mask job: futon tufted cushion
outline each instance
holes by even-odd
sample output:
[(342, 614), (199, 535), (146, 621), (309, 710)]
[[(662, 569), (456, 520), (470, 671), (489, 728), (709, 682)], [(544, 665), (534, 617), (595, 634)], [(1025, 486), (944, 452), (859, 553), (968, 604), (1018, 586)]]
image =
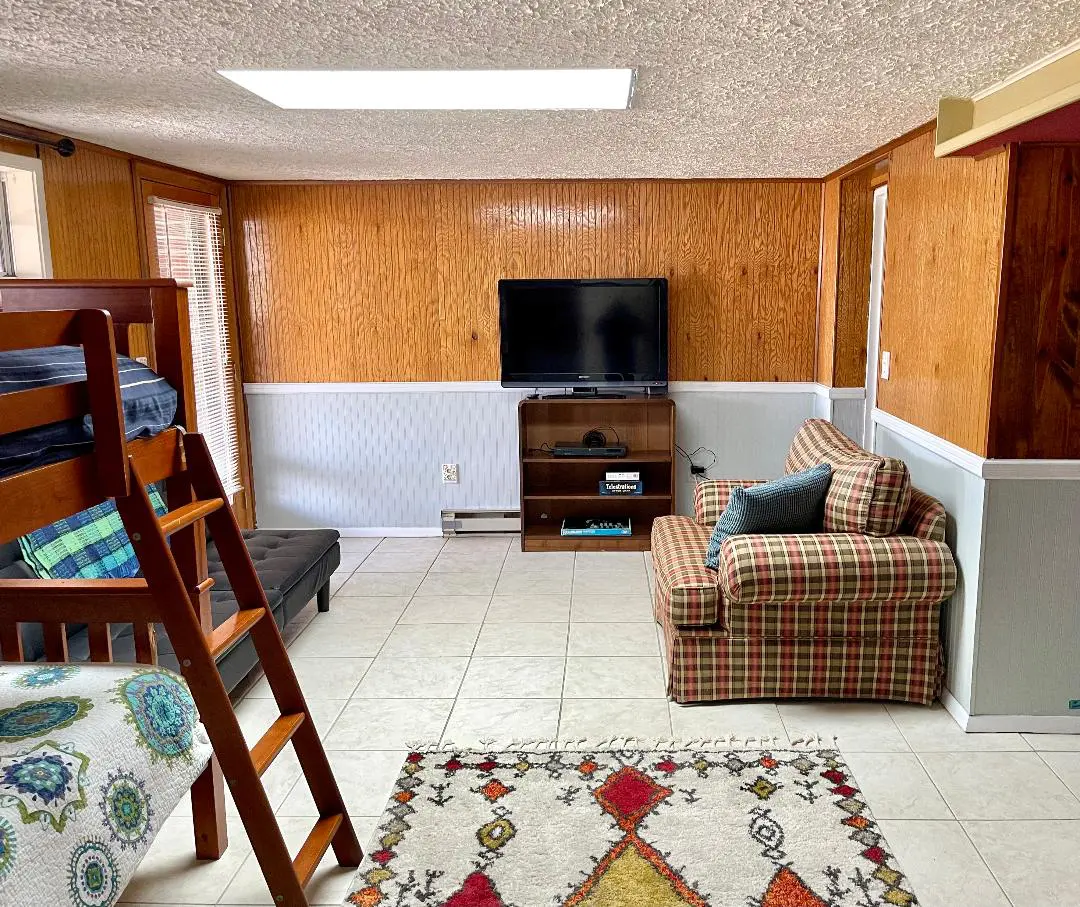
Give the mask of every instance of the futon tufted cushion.
[[(251, 558), (265, 590), (276, 590), (285, 596), (336, 544), (340, 533), (334, 530), (313, 529), (309, 530), (245, 530), (243, 534)], [(209, 574), (215, 581), (214, 591), (231, 590), (231, 585), (222, 566), (216, 547), (210, 542), (207, 550)], [(331, 563), (324, 564), (326, 579), (340, 564), (340, 551), (336, 549)]]

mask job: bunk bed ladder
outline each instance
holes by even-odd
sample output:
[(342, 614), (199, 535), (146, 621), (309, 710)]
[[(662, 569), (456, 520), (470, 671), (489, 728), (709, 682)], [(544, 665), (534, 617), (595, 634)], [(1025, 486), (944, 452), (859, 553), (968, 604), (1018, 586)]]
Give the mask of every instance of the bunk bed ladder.
[[(160, 604), (163, 620), (274, 901), (289, 907), (307, 907), (304, 887), (329, 847), (333, 847), (339, 865), (358, 866), (362, 851), (331, 768), (240, 531), (202, 435), (186, 434), (183, 440), (186, 469), (170, 479), (170, 493), (178, 480), (190, 485), (190, 499), (158, 519), (133, 461), (129, 460), (131, 494), (116, 501), (148, 585)], [(166, 538), (204, 519), (210, 531), (238, 603), (238, 612), (209, 633), (204, 630), (191, 600), (212, 585), (212, 579), (187, 589)], [(216, 666), (216, 656), (250, 633), (281, 715), (249, 751)], [(320, 816), (295, 858), (290, 856), (260, 777), (289, 742), (293, 745)]]

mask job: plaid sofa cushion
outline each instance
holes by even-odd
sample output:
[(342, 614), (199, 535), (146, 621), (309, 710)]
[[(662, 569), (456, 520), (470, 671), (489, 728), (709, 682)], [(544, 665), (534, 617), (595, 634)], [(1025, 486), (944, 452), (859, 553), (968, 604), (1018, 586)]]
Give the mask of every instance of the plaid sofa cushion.
[(709, 530), (686, 516), (665, 516), (654, 520), (651, 536), (651, 545), (655, 576), (654, 608), (666, 613), (668, 619), (681, 626), (708, 626), (716, 623), (721, 612), (721, 601), (716, 572), (705, 567), (703, 561), (710, 534)]
[(942, 504), (936, 499), (912, 486), (910, 503), (900, 528), (901, 533), (924, 539), (939, 542), (945, 542), (946, 512)]
[(708, 480), (699, 482), (695, 487), (694, 506), (694, 519), (700, 524), (712, 528), (726, 509), (733, 489), (737, 487), (749, 488), (764, 483), (766, 480)]
[(833, 476), (826, 502), (824, 526), (827, 532), (858, 532), (876, 536), (889, 536), (897, 531), (907, 511), (911, 487), (907, 469), (903, 461), (874, 454), (863, 449), (829, 422), (819, 419), (806, 420), (794, 439), (784, 467), (788, 473), (804, 470), (820, 463), (829, 463), (833, 469)]
[(827, 533), (806, 535), (746, 535), (729, 537), (722, 545), (720, 579), (724, 596), (732, 603), (806, 602), (943, 601), (955, 591), (957, 571), (950, 549), (943, 543), (906, 536), (874, 537), (851, 533)]

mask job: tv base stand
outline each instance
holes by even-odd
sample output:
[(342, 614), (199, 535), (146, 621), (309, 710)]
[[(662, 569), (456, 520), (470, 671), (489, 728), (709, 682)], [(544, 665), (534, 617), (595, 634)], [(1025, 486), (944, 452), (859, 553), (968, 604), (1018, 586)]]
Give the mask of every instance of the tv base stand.
[(562, 399), (585, 400), (614, 399), (626, 399), (631, 395), (619, 393), (600, 393), (595, 391), (590, 393), (577, 392), (557, 394), (547, 394), (543, 395), (539, 394), (532, 395), (527, 399), (536, 399), (551, 400)]

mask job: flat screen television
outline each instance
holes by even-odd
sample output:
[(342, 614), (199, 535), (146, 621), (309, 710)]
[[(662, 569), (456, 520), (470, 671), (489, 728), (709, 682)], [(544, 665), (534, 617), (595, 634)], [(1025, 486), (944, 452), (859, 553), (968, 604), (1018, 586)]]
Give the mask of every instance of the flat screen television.
[(578, 390), (631, 387), (653, 388), (667, 386), (668, 376), (667, 280), (663, 278), (636, 279), (547, 280), (509, 279), (499, 280), (501, 383), (507, 387), (558, 387)]

